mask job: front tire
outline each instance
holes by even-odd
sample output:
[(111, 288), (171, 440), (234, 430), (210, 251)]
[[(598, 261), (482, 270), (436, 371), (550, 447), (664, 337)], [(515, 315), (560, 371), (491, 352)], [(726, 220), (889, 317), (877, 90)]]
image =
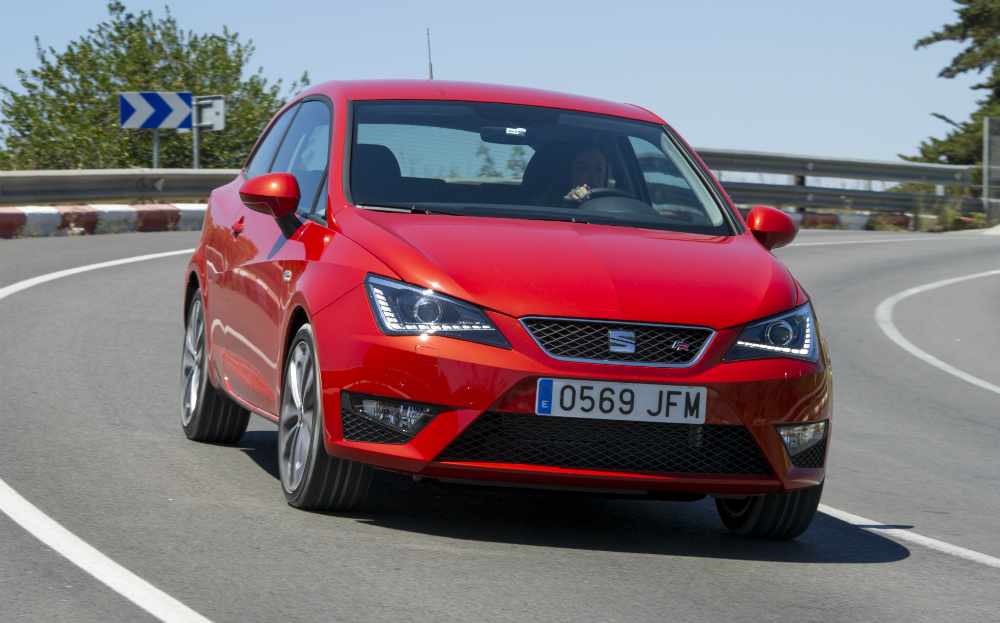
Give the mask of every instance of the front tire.
[(818, 485), (784, 493), (732, 499), (715, 499), (716, 504), (720, 517), (727, 528), (739, 535), (762, 538), (781, 539), (792, 539), (804, 533), (811, 523), (819, 504), (823, 487), (822, 483)]
[(182, 359), (182, 401), (181, 424), (186, 435), (190, 440), (214, 443), (234, 443), (240, 440), (247, 429), (250, 413), (213, 387), (208, 376), (204, 313), (201, 291), (197, 289), (193, 295), (189, 307)]
[(322, 398), (313, 331), (307, 323), (299, 329), (294, 338), (286, 362), (279, 417), (278, 443), (280, 480), (286, 499), (291, 506), (306, 510), (348, 511), (359, 508), (367, 495), (373, 471), (371, 466), (345, 459), (330, 456), (324, 448)]

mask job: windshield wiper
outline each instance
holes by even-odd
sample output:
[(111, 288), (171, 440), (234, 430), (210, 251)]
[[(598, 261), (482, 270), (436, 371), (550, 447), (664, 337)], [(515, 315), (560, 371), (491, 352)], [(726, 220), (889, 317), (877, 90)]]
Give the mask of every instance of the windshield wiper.
[(459, 210), (450, 210), (438, 208), (425, 208), (413, 206), (385, 204), (358, 204), (357, 207), (366, 210), (399, 213), (430, 214), (441, 214), (448, 215), (469, 216), (466, 212)]

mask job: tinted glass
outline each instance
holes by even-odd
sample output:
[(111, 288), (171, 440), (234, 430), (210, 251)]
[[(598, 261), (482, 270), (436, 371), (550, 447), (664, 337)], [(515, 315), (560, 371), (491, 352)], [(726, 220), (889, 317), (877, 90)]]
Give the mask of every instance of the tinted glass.
[(504, 104), (436, 101), (376, 101), (355, 103), (354, 143), (351, 151), (350, 189), (357, 205), (479, 216), (583, 222), (723, 235), (732, 235), (721, 207), (674, 142), (660, 125), (614, 117), (555, 109)]
[(287, 127), (294, 116), (297, 106), (293, 106), (283, 113), (281, 117), (273, 124), (250, 161), (246, 168), (247, 174), (251, 178), (268, 172), (272, 161)]
[[(675, 147), (664, 134), (659, 148), (640, 138), (629, 137), (649, 194), (650, 204), (663, 215), (673, 220), (701, 225), (720, 225), (723, 221), (723, 216), (695, 175), (686, 168), (680, 168), (674, 163), (682, 157)], [(666, 156), (670, 153), (674, 158)]]
[(286, 172), (295, 176), (299, 186), (301, 199), (298, 211), (305, 215), (310, 214), (318, 190), (329, 160), (330, 148), (330, 110), (324, 103), (317, 101), (307, 101), (301, 105), (300, 109), (287, 133), (271, 168), (271, 172)]

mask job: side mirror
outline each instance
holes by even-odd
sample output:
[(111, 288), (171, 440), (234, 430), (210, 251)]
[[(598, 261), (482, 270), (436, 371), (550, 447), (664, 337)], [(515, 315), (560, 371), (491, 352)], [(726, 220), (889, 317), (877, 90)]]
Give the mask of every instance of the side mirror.
[(243, 183), (239, 192), (241, 200), (249, 209), (262, 213), (272, 215), (275, 219), (280, 221), (286, 216), (294, 212), (300, 202), (300, 193), (296, 178), (288, 173), (270, 173), (251, 178)]
[(785, 246), (791, 243), (797, 235), (798, 227), (794, 220), (784, 212), (770, 207), (762, 206), (756, 206), (750, 211), (747, 220), (748, 227), (758, 242), (768, 251)]

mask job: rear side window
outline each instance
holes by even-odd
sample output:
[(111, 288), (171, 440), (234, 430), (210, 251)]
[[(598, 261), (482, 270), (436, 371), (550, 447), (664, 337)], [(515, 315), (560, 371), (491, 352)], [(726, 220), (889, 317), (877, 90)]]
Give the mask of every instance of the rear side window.
[(330, 110), (324, 103), (317, 101), (308, 101), (302, 104), (281, 145), (271, 168), (271, 172), (285, 172), (294, 175), (298, 182), (301, 198), (298, 211), (305, 216), (310, 214), (329, 160), (330, 148)]
[(283, 113), (279, 119), (273, 124), (268, 133), (251, 159), (246, 169), (247, 177), (251, 178), (268, 172), (272, 162), (287, 128), (293, 118), (298, 107), (294, 106)]

